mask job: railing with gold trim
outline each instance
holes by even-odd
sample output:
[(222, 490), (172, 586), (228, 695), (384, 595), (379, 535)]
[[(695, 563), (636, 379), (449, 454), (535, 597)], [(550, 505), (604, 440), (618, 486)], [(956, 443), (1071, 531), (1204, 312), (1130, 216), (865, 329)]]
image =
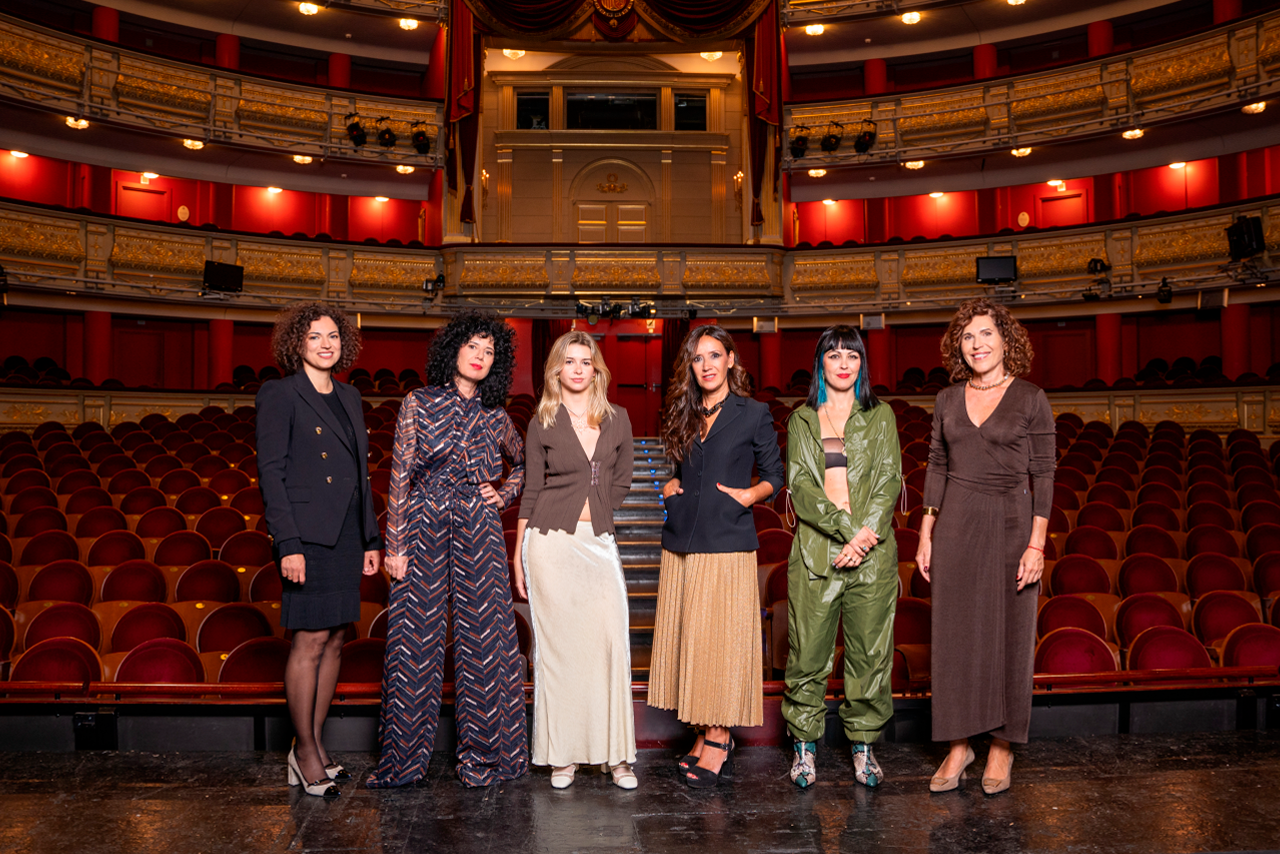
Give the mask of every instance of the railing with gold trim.
[[(439, 250), (287, 240), (142, 224), (0, 202), (0, 263), (8, 270), (11, 287), (88, 293), (127, 299), (197, 300), (205, 260), (239, 263), (245, 267), (245, 293), (235, 298), (240, 306), (268, 308), (301, 296), (346, 302), (361, 310), (417, 314), (443, 312), (443, 306), (424, 301), (423, 282), (445, 271), (444, 303), (490, 304), (535, 313), (569, 297), (629, 296), (732, 315), (819, 315), (830, 312), (907, 312), (943, 306), (989, 291), (975, 282), (975, 256), (1017, 255), (1019, 268), (1018, 305), (1061, 306), (1065, 311), (1097, 277), (1086, 273), (1091, 258), (1111, 265), (1103, 291), (1118, 295), (1152, 294), (1163, 277), (1180, 293), (1265, 282), (1276, 273), (1271, 260), (1280, 249), (1280, 198), (1211, 210), (1100, 226), (959, 240), (791, 252), (778, 247), (581, 246), (455, 245)], [(1249, 269), (1230, 265), (1225, 229), (1239, 215), (1261, 216), (1268, 251)]]
[(448, 0), (344, 0), (342, 5), (394, 13), (407, 13), (417, 17), (422, 17), (444, 22), (448, 16)]
[[(1149, 126), (1260, 101), (1280, 94), (1280, 11), (1154, 48), (1043, 73), (935, 90), (830, 103), (791, 106), (785, 110), (788, 138), (795, 138), (803, 127), (810, 128), (808, 152), (801, 158), (784, 157), (784, 169), (805, 169), (827, 165), (903, 161), (997, 149), (1010, 149), (1130, 128), (1137, 124)], [(853, 150), (851, 137), (865, 121), (875, 122), (878, 141), (868, 153), (860, 155)], [(834, 122), (845, 127), (845, 142), (835, 153), (822, 153), (818, 142)]]
[[(37, 108), (78, 118), (103, 119), (202, 141), (310, 156), (435, 166), (443, 162), (439, 142), (443, 118), (442, 106), (435, 102), (351, 94), (253, 77), (166, 60), (70, 36), (0, 15), (0, 96), (17, 99)], [(355, 149), (347, 135), (348, 114), (359, 114), (368, 132), (368, 144)], [(381, 117), (399, 139), (393, 147), (384, 148), (374, 139), (379, 126), (373, 121)], [(431, 152), (419, 155), (410, 143), (415, 126), (423, 127), (431, 141)]]

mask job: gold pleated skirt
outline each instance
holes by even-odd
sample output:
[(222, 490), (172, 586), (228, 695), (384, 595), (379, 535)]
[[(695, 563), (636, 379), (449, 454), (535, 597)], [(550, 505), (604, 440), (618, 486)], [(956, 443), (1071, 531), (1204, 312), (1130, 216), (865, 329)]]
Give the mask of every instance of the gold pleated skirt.
[(531, 762), (536, 765), (564, 766), (574, 763), (593, 765), (636, 762), (627, 593), (619, 553), (613, 535), (595, 536), (591, 522), (578, 521), (574, 531), (528, 529), (523, 545), (534, 637), (533, 663), (534, 679)]
[(662, 555), (650, 676), (648, 704), (656, 708), (675, 710), (679, 719), (692, 725), (726, 727), (763, 725), (761, 621), (755, 552), (684, 554), (663, 550)]

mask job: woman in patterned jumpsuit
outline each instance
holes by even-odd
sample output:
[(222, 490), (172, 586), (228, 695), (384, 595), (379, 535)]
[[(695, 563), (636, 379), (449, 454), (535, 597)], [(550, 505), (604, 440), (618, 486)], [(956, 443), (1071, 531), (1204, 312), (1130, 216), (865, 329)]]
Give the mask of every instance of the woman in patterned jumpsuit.
[[(368, 782), (370, 788), (406, 785), (426, 777), (438, 723), (442, 689), (446, 624), (451, 622), (454, 642), (458, 775), (466, 786), (485, 786), (524, 775), (528, 767), (525, 703), (505, 544), (499, 513), (518, 499), (524, 480), (523, 441), (502, 406), (510, 385), (514, 358), (513, 329), (493, 315), (467, 311), (455, 317), (433, 340), (427, 364), (428, 386), (408, 393), (401, 408), (395, 438), (386, 530), (386, 567), (393, 579), (382, 695), (380, 763)], [(512, 466), (500, 490), (491, 485), (501, 478), (504, 457)]]

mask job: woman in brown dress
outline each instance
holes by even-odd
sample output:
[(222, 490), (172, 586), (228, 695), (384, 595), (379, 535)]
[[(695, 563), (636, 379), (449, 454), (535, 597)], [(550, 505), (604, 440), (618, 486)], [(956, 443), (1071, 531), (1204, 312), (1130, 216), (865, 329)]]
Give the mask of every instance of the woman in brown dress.
[(936, 399), (917, 564), (932, 588), (932, 711), (934, 740), (950, 742), (950, 752), (929, 784), (933, 792), (954, 790), (975, 758), (968, 738), (990, 732), (992, 741), (981, 784), (988, 795), (1009, 788), (1013, 758), (1011, 743), (1026, 743), (1030, 721), (1036, 612), (1056, 462), (1054, 418), (1043, 390), (1017, 377), (1028, 373), (1033, 353), (1025, 330), (1003, 306), (979, 298), (961, 304), (940, 345), (944, 363), (957, 383), (939, 393)]

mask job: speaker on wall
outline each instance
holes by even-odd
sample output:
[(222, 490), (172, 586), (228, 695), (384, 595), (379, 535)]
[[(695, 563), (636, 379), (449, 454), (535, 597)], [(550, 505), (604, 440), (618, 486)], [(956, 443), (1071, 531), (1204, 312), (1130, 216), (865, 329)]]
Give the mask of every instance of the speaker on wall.
[(202, 284), (205, 291), (212, 291), (234, 293), (240, 293), (243, 289), (244, 266), (213, 261), (205, 261)]
[(1233, 224), (1226, 229), (1228, 240), (1230, 256), (1233, 261), (1239, 261), (1247, 259), (1259, 254), (1265, 250), (1265, 241), (1260, 217), (1254, 216), (1239, 216)]

